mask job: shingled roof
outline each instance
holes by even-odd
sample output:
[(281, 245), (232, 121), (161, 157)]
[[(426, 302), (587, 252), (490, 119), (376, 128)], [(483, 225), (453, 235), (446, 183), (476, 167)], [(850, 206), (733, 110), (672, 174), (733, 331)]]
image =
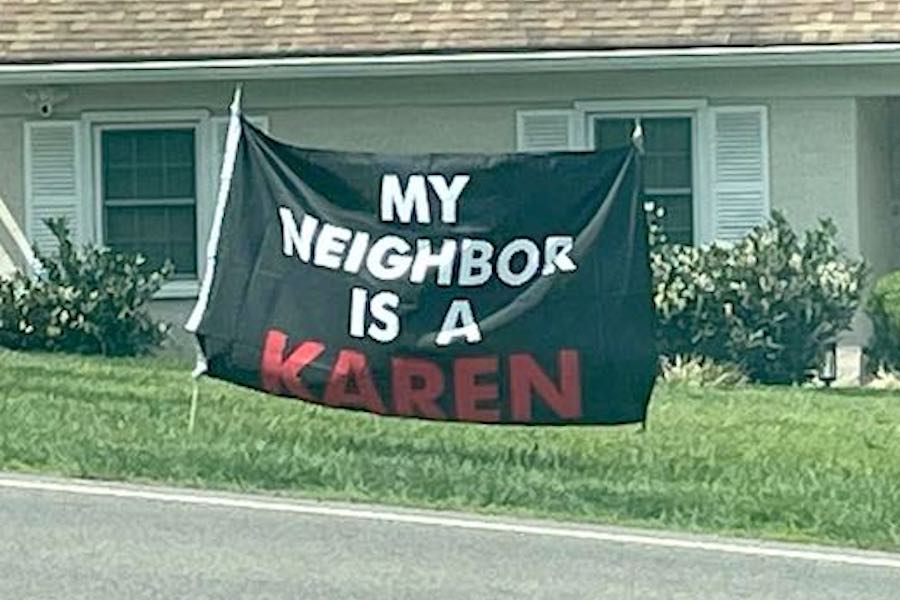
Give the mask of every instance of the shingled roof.
[(0, 0), (0, 63), (203, 57), (258, 57), (488, 50), (593, 49), (804, 44), (837, 44), (900, 41), (900, 3), (887, 0), (335, 0)]

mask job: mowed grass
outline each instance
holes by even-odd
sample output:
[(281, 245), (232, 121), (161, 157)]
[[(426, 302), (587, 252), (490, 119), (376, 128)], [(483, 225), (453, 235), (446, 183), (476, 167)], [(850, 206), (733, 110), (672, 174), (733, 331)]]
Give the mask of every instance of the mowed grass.
[(228, 489), (263, 490), (300, 496), (558, 517), (569, 519), (835, 543), (900, 550), (900, 394), (874, 391), (831, 391), (773, 387), (720, 391), (669, 385), (656, 389), (647, 433), (636, 427), (498, 427), (392, 419), (321, 408), (264, 395), (209, 380), (202, 381), (196, 428), (191, 436), (187, 430), (191, 385), (188, 364), (163, 359), (119, 360), (32, 355), (0, 351), (0, 469)]

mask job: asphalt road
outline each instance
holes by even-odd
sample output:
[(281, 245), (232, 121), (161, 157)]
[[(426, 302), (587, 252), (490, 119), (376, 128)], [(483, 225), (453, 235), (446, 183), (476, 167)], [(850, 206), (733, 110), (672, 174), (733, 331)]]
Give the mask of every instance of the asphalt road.
[(132, 600), (143, 599), (419, 599), (437, 600), (514, 598), (581, 599), (735, 599), (739, 598), (872, 600), (900, 598), (900, 556), (640, 531), (478, 517), (456, 514), (397, 511), (376, 507), (294, 502), (260, 496), (219, 495), (135, 486), (86, 487), (84, 483), (0, 475), (0, 599)]

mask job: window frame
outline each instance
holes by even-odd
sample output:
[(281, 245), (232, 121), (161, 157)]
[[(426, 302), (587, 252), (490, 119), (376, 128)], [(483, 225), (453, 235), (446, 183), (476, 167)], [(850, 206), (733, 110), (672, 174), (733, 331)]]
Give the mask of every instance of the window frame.
[(674, 99), (670, 100), (649, 100), (581, 101), (575, 103), (575, 108), (583, 114), (584, 132), (584, 144), (589, 151), (595, 148), (595, 122), (600, 119), (669, 118), (689, 118), (691, 123), (692, 197), (693, 243), (699, 245), (710, 239), (714, 216), (712, 207), (708, 169), (711, 135), (709, 124), (708, 105), (704, 99)]
[[(102, 243), (106, 244), (107, 223), (105, 222), (108, 208), (132, 206), (146, 207), (151, 205), (168, 206), (192, 206), (194, 210), (195, 274), (171, 279), (169, 283), (190, 287), (192, 282), (196, 282), (199, 276), (201, 263), (200, 248), (200, 201), (199, 192), (200, 160), (201, 156), (198, 126), (189, 124), (176, 124), (142, 123), (134, 125), (124, 124), (101, 125), (94, 128), (96, 138), (95, 140), (97, 179), (97, 239)], [(193, 138), (194, 163), (193, 161), (194, 191), (192, 202), (188, 202), (188, 197), (181, 198), (161, 199), (151, 202), (144, 202), (139, 199), (135, 202), (104, 198), (103, 134), (112, 131), (163, 131), (170, 131), (174, 130), (191, 131)]]
[(143, 112), (121, 111), (98, 113), (83, 113), (82, 120), (89, 134), (82, 137), (88, 145), (84, 155), (92, 158), (85, 179), (89, 188), (86, 195), (91, 201), (86, 203), (87, 214), (83, 216), (91, 234), (90, 239), (99, 244), (104, 244), (102, 136), (103, 131), (127, 130), (192, 129), (194, 133), (195, 187), (195, 237), (197, 245), (196, 254), (196, 278), (177, 279), (166, 282), (156, 295), (154, 299), (191, 299), (197, 296), (206, 265), (205, 258), (208, 234), (203, 225), (211, 220), (215, 205), (212, 170), (215, 159), (212, 147), (212, 135), (209, 112), (205, 110), (188, 111), (147, 111)]

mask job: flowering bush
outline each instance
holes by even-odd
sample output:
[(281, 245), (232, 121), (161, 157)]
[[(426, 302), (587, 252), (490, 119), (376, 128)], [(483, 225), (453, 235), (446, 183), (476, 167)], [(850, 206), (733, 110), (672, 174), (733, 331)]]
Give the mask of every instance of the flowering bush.
[(658, 337), (661, 353), (667, 356), (683, 354), (702, 355), (719, 362), (737, 364), (753, 380), (772, 383), (798, 382), (806, 378), (817, 365), (827, 343), (848, 327), (859, 305), (865, 270), (863, 262), (848, 258), (836, 242), (836, 228), (831, 221), (823, 220), (801, 240), (780, 213), (775, 213), (770, 223), (755, 229), (740, 242), (692, 247), (654, 243), (651, 258), (654, 281), (654, 300), (658, 315)]
[(158, 346), (166, 337), (167, 325), (155, 321), (146, 311), (146, 304), (159, 289), (172, 270), (171, 264), (157, 271), (147, 271), (143, 256), (115, 253), (105, 248), (88, 247), (78, 251), (71, 242), (68, 230), (62, 220), (51, 220), (46, 223), (60, 243), (59, 257), (53, 258), (38, 256), (43, 268), (40, 274), (33, 278), (20, 273), (0, 282), (0, 346), (16, 349), (75, 352), (85, 354), (132, 355), (144, 353)]
[(868, 351), (871, 359), (876, 366), (886, 366), (893, 369), (900, 369), (900, 271), (895, 271), (880, 278), (875, 284), (866, 307), (873, 324), (873, 339)]

